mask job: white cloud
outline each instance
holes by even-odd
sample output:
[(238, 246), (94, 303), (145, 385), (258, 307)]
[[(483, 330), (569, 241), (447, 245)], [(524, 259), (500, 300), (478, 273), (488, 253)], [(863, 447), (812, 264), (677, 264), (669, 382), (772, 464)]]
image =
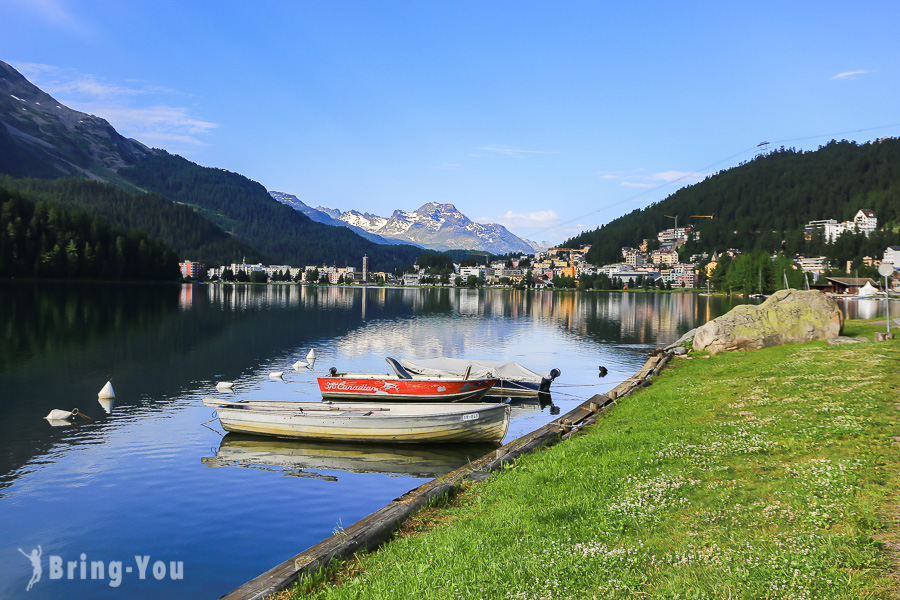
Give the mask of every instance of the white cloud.
[(142, 95), (146, 92), (139, 89), (101, 82), (94, 75), (89, 75), (81, 78), (67, 81), (59, 81), (44, 90), (52, 95), (71, 94), (85, 96), (96, 98), (105, 98)]
[(685, 179), (696, 181), (700, 181), (706, 177), (706, 175), (702, 173), (693, 171), (666, 171), (664, 172), (656, 173), (651, 176), (654, 179), (664, 181), (668, 183)]
[(513, 147), (494, 145), (490, 145), (479, 148), (482, 150), (508, 156), (520, 157), (533, 154), (554, 154), (554, 152), (531, 150), (527, 150)]
[(856, 70), (854, 71), (848, 71), (839, 73), (829, 78), (829, 80), (852, 79), (859, 75), (871, 73), (866, 70)]
[(179, 145), (200, 146), (206, 144), (198, 137), (208, 134), (219, 125), (192, 117), (185, 108), (158, 105), (145, 107), (105, 106), (92, 107), (90, 112), (106, 119), (122, 134), (137, 139), (153, 146), (159, 147), (169, 143), (174, 143)]
[(219, 125), (192, 115), (188, 108), (158, 102), (160, 97), (179, 96), (181, 100), (186, 94), (137, 80), (129, 80), (127, 85), (106, 82), (94, 75), (37, 63), (19, 63), (14, 66), (33, 83), (70, 108), (98, 116), (110, 122), (116, 130), (128, 137), (134, 138), (154, 147), (164, 147), (173, 152), (178, 152), (205, 145), (202, 137), (211, 133)]
[(620, 181), (620, 185), (626, 187), (642, 189), (648, 189), (660, 187), (683, 180), (687, 183), (695, 183), (704, 179), (708, 174), (694, 171), (680, 171), (672, 170), (643, 175), (638, 175), (643, 170), (637, 170), (630, 172), (598, 172), (598, 178), (613, 181)]
[(558, 215), (553, 210), (539, 211), (527, 213), (515, 213), (511, 210), (498, 217), (480, 217), (475, 219), (475, 221), (483, 224), (494, 223), (498, 223), (508, 228), (524, 228), (545, 227), (554, 225), (558, 223), (560, 219)]

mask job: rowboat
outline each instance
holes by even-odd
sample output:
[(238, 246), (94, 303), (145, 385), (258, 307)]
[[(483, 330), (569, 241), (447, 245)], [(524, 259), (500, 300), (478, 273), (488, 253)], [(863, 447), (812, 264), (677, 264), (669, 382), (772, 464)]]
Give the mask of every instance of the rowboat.
[(421, 402), (474, 402), (480, 400), (499, 380), (495, 377), (471, 377), (466, 374), (458, 375), (445, 374), (425, 375), (415, 375), (405, 370), (398, 362), (391, 358), (386, 358), (387, 362), (394, 368), (395, 374), (347, 373), (339, 373), (333, 366), (327, 376), (317, 378), (318, 385), (323, 398), (345, 400), (373, 400)]
[(435, 376), (454, 377), (462, 376), (467, 370), (471, 378), (497, 378), (499, 381), (487, 395), (514, 396), (534, 396), (544, 393), (549, 393), (551, 383), (562, 373), (556, 367), (548, 372), (535, 372), (513, 361), (476, 360), (451, 358), (435, 358), (433, 359), (400, 359), (400, 365), (414, 377), (431, 377)]
[(210, 467), (236, 467), (271, 471), (281, 475), (327, 479), (331, 472), (376, 473), (394, 476), (401, 475), (432, 479), (450, 472), (497, 449), (497, 443), (439, 444), (364, 444), (285, 439), (228, 433), (223, 438), (215, 455), (201, 458), (201, 463)]
[(509, 425), (510, 409), (507, 404), (476, 404), (354, 403), (271, 401), (250, 401), (234, 402), (212, 398), (203, 398), (204, 405), (216, 407), (218, 420), (226, 431), (287, 438), (350, 442), (419, 443), (499, 442), (505, 436)]

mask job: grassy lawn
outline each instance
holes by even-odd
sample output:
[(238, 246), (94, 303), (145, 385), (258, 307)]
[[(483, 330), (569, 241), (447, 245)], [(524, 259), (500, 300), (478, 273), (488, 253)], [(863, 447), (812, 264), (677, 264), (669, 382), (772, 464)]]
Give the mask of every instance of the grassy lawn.
[[(900, 443), (900, 340), (829, 347), (823, 342), (673, 361), (653, 385), (629, 397), (596, 424), (563, 443), (525, 457), (484, 482), (468, 486), (453, 498), (418, 515), (393, 541), (373, 553), (350, 560), (328, 576), (306, 581), (283, 597), (308, 598), (562, 599), (567, 598), (826, 598), (830, 599), (897, 598), (900, 585), (891, 553), (900, 539)], [(877, 326), (851, 322), (844, 334), (872, 338)]]

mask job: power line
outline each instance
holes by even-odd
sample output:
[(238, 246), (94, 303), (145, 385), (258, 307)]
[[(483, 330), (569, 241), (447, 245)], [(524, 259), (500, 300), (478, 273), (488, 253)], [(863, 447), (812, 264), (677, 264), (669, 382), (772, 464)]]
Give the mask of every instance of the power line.
[[(571, 219), (564, 221), (552, 226), (529, 233), (530, 238), (558, 228), (616, 206), (634, 201), (646, 195), (657, 191), (687, 178), (698, 172), (705, 172), (723, 163), (748, 153), (758, 151), (759, 144), (747, 148), (691, 173), (670, 181), (665, 182), (655, 187), (647, 189), (633, 196), (607, 204), (597, 209)], [(828, 137), (878, 130), (900, 127), (900, 123), (884, 125), (845, 131), (813, 135), (802, 137), (776, 140), (770, 145)]]

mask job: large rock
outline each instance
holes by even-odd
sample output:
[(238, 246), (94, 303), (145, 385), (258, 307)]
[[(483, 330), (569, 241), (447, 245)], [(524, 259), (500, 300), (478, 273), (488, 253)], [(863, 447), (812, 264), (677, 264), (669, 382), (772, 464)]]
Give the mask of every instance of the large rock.
[(776, 292), (760, 305), (742, 305), (698, 328), (693, 340), (693, 350), (708, 350), (712, 355), (724, 350), (745, 349), (757, 349), (780, 345), (830, 339), (841, 334), (843, 326), (843, 314), (834, 300), (817, 291), (802, 291), (789, 289)]

